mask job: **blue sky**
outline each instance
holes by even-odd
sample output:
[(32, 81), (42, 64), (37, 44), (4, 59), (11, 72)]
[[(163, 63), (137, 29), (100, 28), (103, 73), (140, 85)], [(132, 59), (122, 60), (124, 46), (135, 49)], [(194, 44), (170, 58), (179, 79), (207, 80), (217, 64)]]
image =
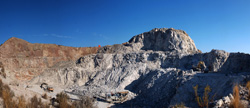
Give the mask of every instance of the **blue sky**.
[(28, 41), (32, 43), (47, 43), (78, 47), (87, 47), (91, 46), (119, 44), (128, 41), (133, 36), (150, 30), (154, 28), (171, 28), (180, 29), (186, 31), (196, 44), (196, 47), (204, 52), (208, 52), (212, 49), (221, 49), (230, 52), (243, 52), (250, 53), (250, 0), (166, 0), (15, 0), (0, 0), (0, 43), (4, 43), (8, 39), (12, 37), (20, 38)]

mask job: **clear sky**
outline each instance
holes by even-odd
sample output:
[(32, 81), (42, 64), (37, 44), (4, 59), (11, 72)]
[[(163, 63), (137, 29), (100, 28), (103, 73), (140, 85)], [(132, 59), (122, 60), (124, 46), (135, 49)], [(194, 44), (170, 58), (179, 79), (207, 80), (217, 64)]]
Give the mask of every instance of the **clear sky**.
[(196, 44), (196, 47), (204, 52), (208, 52), (212, 49), (221, 49), (230, 52), (243, 52), (250, 53), (250, 0), (66, 0), (0, 0), (0, 43), (3, 43), (11, 37), (15, 37), (23, 39), (33, 43), (48, 43), (78, 47), (87, 47), (91, 46), (119, 44), (128, 41), (133, 36), (150, 30), (154, 28), (171, 28), (180, 29), (186, 31)]

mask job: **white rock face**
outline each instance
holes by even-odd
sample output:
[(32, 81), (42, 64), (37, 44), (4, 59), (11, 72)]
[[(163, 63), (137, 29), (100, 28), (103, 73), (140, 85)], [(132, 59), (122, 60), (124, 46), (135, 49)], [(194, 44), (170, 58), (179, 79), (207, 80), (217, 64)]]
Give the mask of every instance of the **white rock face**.
[(181, 30), (177, 30), (170, 28), (171, 29), (164, 28), (160, 29), (156, 28), (148, 32), (143, 33), (133, 37), (133, 38), (129, 40), (129, 44), (130, 44), (137, 50), (144, 50), (163, 51), (177, 51), (186, 54), (193, 54), (198, 52), (195, 45), (193, 41), (188, 35), (187, 33)]
[(227, 96), (225, 97), (223, 97), (223, 99), (224, 103), (229, 104), (230, 104), (231, 101), (229, 97)]
[[(43, 73), (42, 75), (32, 80), (33, 83), (39, 83), (46, 82), (51, 85), (56, 85), (65, 87), (70, 93), (82, 95), (88, 95), (97, 97), (102, 94), (126, 90), (130, 91), (130, 95), (129, 100), (122, 104), (118, 104), (114, 107), (127, 107), (132, 105), (136, 107), (167, 107), (184, 102), (187, 107), (198, 107), (195, 101), (193, 86), (199, 85), (198, 93), (201, 96), (206, 85), (210, 85), (212, 89), (212, 93), (218, 95), (215, 100), (227, 95), (232, 92), (232, 87), (234, 83), (244, 81), (244, 75), (228, 75), (227, 66), (233, 71), (241, 68), (231, 60), (237, 60), (243, 62), (242, 70), (239, 72), (249, 72), (250, 66), (248, 67), (249, 54), (244, 54), (244, 60), (240, 56), (243, 54), (231, 54), (221, 50), (213, 50), (208, 53), (199, 53), (190, 37), (183, 31), (171, 29), (154, 29), (149, 32), (144, 33), (133, 37), (128, 43), (119, 45), (107, 46), (100, 49), (97, 54), (88, 55), (80, 58), (76, 62), (62, 68), (56, 68)], [(198, 71), (193, 71), (192, 67), (197, 65), (199, 61), (204, 61), (210, 73), (202, 73)]]
[(161, 28), (161, 29), (156, 28), (152, 30), (151, 31), (140, 34), (133, 37), (126, 43), (122, 45), (118, 45), (118, 44), (111, 47), (112, 46), (108, 46), (104, 47), (100, 50), (98, 51), (101, 53), (120, 53), (137, 52), (150, 50), (155, 51), (165, 51), (182, 53), (183, 55), (188, 54), (193, 54), (198, 53), (198, 51), (193, 41), (188, 35), (187, 33), (181, 30), (176, 30), (171, 28), (169, 29), (165, 28)]
[(218, 107), (218, 108), (222, 106), (223, 104), (223, 100), (222, 99), (218, 100), (216, 107), (217, 105)]

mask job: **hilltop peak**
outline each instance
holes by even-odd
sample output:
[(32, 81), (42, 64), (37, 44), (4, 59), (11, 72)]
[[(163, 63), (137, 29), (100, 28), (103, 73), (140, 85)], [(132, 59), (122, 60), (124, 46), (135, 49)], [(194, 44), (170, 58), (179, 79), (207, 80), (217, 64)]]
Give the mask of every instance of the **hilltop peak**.
[(19, 38), (13, 37), (10, 38), (6, 41), (11, 40), (18, 40), (21, 41), (19, 40), (26, 41), (24, 40)]
[(12, 37), (10, 38), (5, 42), (4, 43), (3, 45), (7, 44), (11, 44), (24, 43), (30, 43), (22, 39), (14, 37)]
[(195, 45), (193, 41), (188, 35), (185, 31), (181, 30), (177, 30), (173, 28), (155, 28), (151, 30), (132, 37), (130, 40), (122, 45), (117, 44), (112, 46), (106, 46), (101, 48), (98, 52), (101, 53), (117, 53), (145, 51), (149, 50), (156, 51), (162, 51), (175, 52), (183, 54), (183, 55), (192, 54), (198, 53), (198, 50)]
[(151, 30), (152, 31), (142, 33), (131, 38), (129, 41), (130, 44), (135, 44), (139, 45), (141, 50), (145, 50), (162, 51), (175, 51), (182, 52), (186, 54), (192, 54), (197, 52), (198, 51), (193, 41), (188, 35), (185, 31), (179, 30), (177, 30), (173, 28), (155, 28)]
[(148, 32), (164, 32), (164, 33), (168, 31), (173, 31), (183, 33), (186, 35), (188, 35), (185, 31), (172, 28), (155, 28), (150, 31)]

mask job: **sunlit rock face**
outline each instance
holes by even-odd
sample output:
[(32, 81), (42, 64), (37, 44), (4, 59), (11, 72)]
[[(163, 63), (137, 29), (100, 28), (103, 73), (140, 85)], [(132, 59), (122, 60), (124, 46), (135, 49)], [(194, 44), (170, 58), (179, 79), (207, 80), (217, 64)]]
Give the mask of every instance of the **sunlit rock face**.
[(188, 35), (185, 31), (180, 30), (176, 30), (172, 28), (169, 29), (165, 28), (159, 28), (161, 29), (156, 28), (152, 30), (151, 31), (142, 33), (133, 37), (127, 42), (123, 44), (119, 44), (111, 46), (106, 46), (102, 48), (97, 52), (102, 53), (120, 53), (133, 52), (150, 51), (148, 50), (157, 51), (165, 51), (169, 52), (182, 53), (183, 55), (192, 54), (198, 53), (198, 50), (195, 45), (193, 41)]
[(59, 45), (51, 44), (33, 44), (28, 42), (24, 40), (13, 37), (8, 40), (3, 44), (0, 47), (0, 60), (3, 64), (8, 75), (12, 77), (13, 76), (18, 79), (23, 80), (29, 80), (35, 76), (36, 76), (43, 72), (44, 70), (45, 69), (53, 67), (56, 64), (60, 62), (70, 61), (74, 61), (78, 59), (80, 57), (85, 55), (97, 53), (98, 47), (92, 47), (94, 48), (86, 47), (82, 47), (78, 48), (74, 47), (68, 47)]
[(185, 31), (172, 29), (173, 28), (167, 29), (168, 28), (163, 28), (159, 29), (157, 28), (147, 32), (143, 33), (133, 37), (133, 38), (129, 40), (129, 43), (132, 44), (136, 44), (141, 47), (140, 48), (141, 50), (145, 50), (162, 51), (176, 51), (188, 54), (192, 54), (197, 53), (198, 50), (197, 50), (195, 45), (193, 41), (188, 35)]
[[(33, 78), (30, 82), (32, 84), (48, 83), (50, 85), (54, 85), (66, 88), (66, 91), (73, 94), (81, 95), (85, 95), (97, 97), (103, 96), (107, 93), (123, 91), (129, 91), (128, 99), (124, 103), (117, 104), (113, 107), (154, 107), (159, 108), (166, 107), (170, 107), (177, 104), (183, 103), (188, 107), (195, 108), (199, 107), (195, 101), (194, 86), (199, 85), (198, 93), (202, 95), (206, 86), (209, 85), (212, 89), (211, 94), (216, 94), (213, 100), (217, 100), (232, 93), (232, 89), (235, 83), (242, 83), (250, 79), (250, 55), (241, 53), (231, 53), (221, 50), (212, 50), (206, 53), (202, 53), (196, 48), (194, 43), (188, 35), (184, 31), (180, 30), (161, 28), (163, 29), (156, 29), (134, 36), (127, 43), (105, 46), (99, 49), (96, 54), (90, 54), (81, 57), (74, 62), (60, 62), (45, 71), (37, 77)], [(204, 62), (206, 72), (195, 68), (200, 61)], [(45, 51), (45, 55), (50, 55), (50, 51)]]

